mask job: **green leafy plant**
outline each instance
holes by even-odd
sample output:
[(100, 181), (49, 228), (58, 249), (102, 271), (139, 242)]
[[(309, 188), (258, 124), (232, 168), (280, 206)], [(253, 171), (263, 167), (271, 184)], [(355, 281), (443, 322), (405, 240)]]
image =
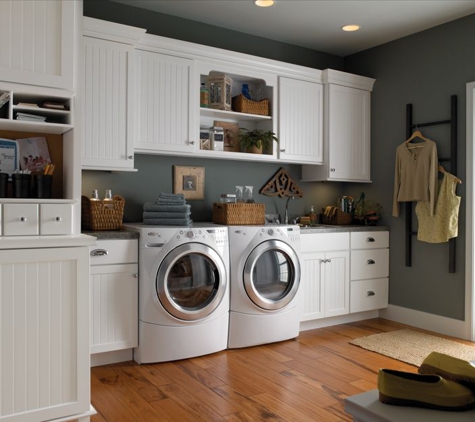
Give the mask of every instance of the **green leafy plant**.
[(366, 225), (377, 225), (381, 219), (383, 214), (383, 207), (377, 202), (370, 200), (365, 199), (365, 194), (361, 193), (359, 198), (355, 203), (354, 216), (355, 220), (358, 220)]
[(239, 140), (241, 147), (243, 151), (250, 151), (254, 148), (258, 150), (267, 149), (271, 145), (273, 141), (279, 142), (279, 141), (275, 133), (271, 131), (266, 131), (259, 129), (250, 130), (243, 128), (239, 128)]

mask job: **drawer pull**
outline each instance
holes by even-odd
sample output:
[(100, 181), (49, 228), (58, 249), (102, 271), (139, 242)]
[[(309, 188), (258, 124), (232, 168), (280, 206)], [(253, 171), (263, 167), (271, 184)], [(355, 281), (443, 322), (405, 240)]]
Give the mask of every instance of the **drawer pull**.
[(367, 265), (374, 265), (375, 263), (376, 262), (372, 259), (368, 259), (367, 261)]
[(370, 292), (369, 290), (366, 294), (366, 297), (375, 296), (375, 292), (370, 290)]
[(20, 221), (22, 222), (26, 222), (27, 220), (27, 218), (25, 217), (20, 217)]
[(138, 273), (134, 273), (133, 276), (133, 278), (138, 278)]
[(108, 255), (108, 251), (104, 249), (95, 249), (91, 251), (90, 255), (93, 256), (104, 256)]
[(366, 240), (366, 242), (373, 243), (371, 242), (375, 242), (375, 239), (372, 237), (368, 237)]
[(57, 216), (55, 219), (55, 221), (60, 222), (61, 221), (61, 217)]

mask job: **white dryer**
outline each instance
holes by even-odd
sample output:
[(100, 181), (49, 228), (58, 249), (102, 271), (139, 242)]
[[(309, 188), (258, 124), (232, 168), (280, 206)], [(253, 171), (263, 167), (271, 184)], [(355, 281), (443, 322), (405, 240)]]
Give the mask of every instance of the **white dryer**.
[(213, 353), (227, 348), (229, 313), (229, 251), (227, 227), (210, 224), (200, 226), (196, 224), (191, 227), (154, 226), (139, 224), (124, 224), (125, 229), (139, 231), (139, 345), (134, 351), (134, 359), (139, 363), (162, 362), (194, 357)]
[(299, 294), (300, 288), (300, 228), (296, 225), (284, 225), (282, 226), (229, 226), (230, 266), (231, 274), (230, 281), (231, 287), (230, 320), (228, 348), (237, 348), (270, 343), (295, 338), (299, 335), (301, 311)]

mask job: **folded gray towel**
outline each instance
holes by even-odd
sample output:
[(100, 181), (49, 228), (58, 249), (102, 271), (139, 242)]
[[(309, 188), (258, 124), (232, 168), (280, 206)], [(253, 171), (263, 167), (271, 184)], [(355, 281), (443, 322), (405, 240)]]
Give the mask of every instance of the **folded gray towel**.
[(143, 209), (144, 211), (163, 212), (187, 212), (189, 213), (191, 209), (191, 205), (189, 204), (175, 205), (155, 204), (157, 203), (146, 202), (144, 205)]
[(186, 204), (186, 201), (183, 199), (171, 200), (173, 199), (158, 199), (156, 202), (156, 204), (165, 205), (182, 205)]
[(176, 219), (156, 218), (152, 219), (146, 218), (148, 219), (143, 219), (143, 224), (148, 225), (159, 225), (180, 226), (190, 226), (193, 222), (192, 220), (188, 218), (180, 219)]
[(187, 218), (189, 217), (191, 213), (189, 212), (162, 212), (148, 211), (144, 211), (143, 213), (143, 217), (144, 219), (149, 218), (175, 218), (173, 219), (180, 218)]
[(159, 197), (159, 199), (167, 199), (165, 198), (172, 199), (185, 199), (183, 193), (175, 194), (160, 192)]

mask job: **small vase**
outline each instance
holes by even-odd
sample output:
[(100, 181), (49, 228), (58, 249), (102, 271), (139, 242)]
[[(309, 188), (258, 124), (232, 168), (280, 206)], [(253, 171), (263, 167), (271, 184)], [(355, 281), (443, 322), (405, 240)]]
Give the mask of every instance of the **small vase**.
[(260, 148), (254, 146), (254, 147), (249, 148), (245, 151), (248, 153), (258, 154), (262, 154), (262, 146), (258, 147)]

